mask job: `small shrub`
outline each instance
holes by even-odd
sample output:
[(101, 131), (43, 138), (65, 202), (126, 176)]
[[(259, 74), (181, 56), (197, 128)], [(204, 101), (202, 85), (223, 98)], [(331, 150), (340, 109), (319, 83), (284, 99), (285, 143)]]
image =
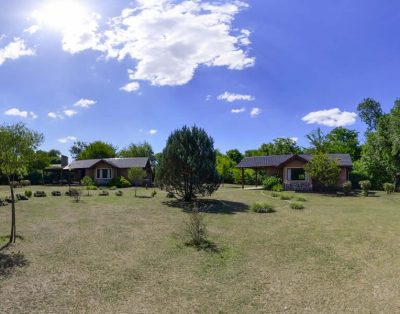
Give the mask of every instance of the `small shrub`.
[(296, 201), (304, 202), (307, 201), (306, 198), (302, 197), (303, 196), (298, 196), (297, 198), (296, 196)]
[(391, 193), (395, 192), (395, 185), (391, 183), (384, 183), (383, 187), (387, 194), (391, 194)]
[(111, 190), (117, 190), (117, 187), (116, 186), (112, 186), (108, 189)]
[(282, 180), (278, 177), (272, 176), (268, 176), (264, 179), (263, 184), (263, 188), (266, 190), (273, 190), (274, 187), (278, 185), (282, 185)]
[(32, 197), (32, 191), (30, 190), (25, 190), (24, 194), (26, 194), (24, 195), (28, 197), (28, 198)]
[(99, 196), (108, 196), (109, 194), (109, 192), (105, 190), (101, 190), (99, 193)]
[(0, 206), (7, 206), (8, 204), (5, 200), (5, 199), (0, 198)]
[(123, 196), (123, 191), (119, 190), (115, 192), (115, 195), (118, 196)]
[(120, 177), (116, 177), (111, 180), (109, 184), (110, 187), (116, 186), (118, 188), (126, 188), (131, 186), (131, 184), (125, 177), (121, 176)]
[(283, 195), (280, 195), (280, 199), (283, 200), (291, 200), (293, 197), (289, 195), (285, 194), (281, 194)]
[(35, 197), (45, 197), (47, 196), (45, 192), (43, 191), (35, 191), (33, 195)]
[(298, 203), (294, 202), (290, 204), (290, 207), (293, 209), (299, 210), (304, 209), (304, 205), (300, 203)]
[(272, 205), (268, 203), (264, 202), (257, 202), (259, 203), (254, 203), (251, 207), (251, 211), (258, 213), (270, 213), (275, 212), (275, 211)]
[(272, 187), (272, 191), (278, 192), (282, 192), (283, 190), (283, 185), (279, 183), (280, 184), (277, 184)]
[(187, 243), (188, 245), (192, 245), (196, 247), (200, 247), (206, 243), (208, 242), (207, 239), (207, 232), (206, 227), (204, 222), (204, 218), (203, 214), (199, 212), (198, 208), (194, 208), (191, 213), (185, 229), (187, 235), (189, 239)]
[(343, 192), (346, 195), (350, 195), (352, 188), (352, 183), (349, 181), (345, 181), (347, 182), (344, 182), (342, 186)]
[(21, 179), (20, 184), (22, 187), (30, 186), (31, 185), (31, 181), (29, 180), (22, 180)]
[(155, 190), (153, 190), (151, 194), (151, 198), (152, 196), (153, 198), (157, 195), (157, 191)]
[(276, 192), (272, 192), (271, 195), (273, 197), (280, 197), (281, 194)]
[(166, 196), (168, 198), (174, 198), (175, 197), (174, 193), (170, 192), (168, 192)]
[(16, 199), (19, 201), (29, 200), (30, 199), (26, 196), (21, 194), (16, 194)]
[(61, 196), (61, 192), (59, 191), (53, 191), (51, 192), (52, 196)]
[(368, 196), (370, 188), (371, 188), (371, 182), (368, 180), (363, 180), (365, 181), (360, 181), (359, 184), (363, 192), (364, 197), (365, 196)]
[(77, 204), (80, 201), (81, 195), (82, 194), (80, 189), (74, 188), (73, 187), (70, 191), (70, 195), (74, 200)]

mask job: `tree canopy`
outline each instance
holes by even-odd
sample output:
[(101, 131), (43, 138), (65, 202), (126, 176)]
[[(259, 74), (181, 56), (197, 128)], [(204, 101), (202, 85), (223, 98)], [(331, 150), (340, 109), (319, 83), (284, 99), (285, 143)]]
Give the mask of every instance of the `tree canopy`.
[(100, 141), (96, 141), (85, 145), (82, 151), (76, 156), (75, 156), (77, 160), (94, 159), (108, 158), (112, 158), (116, 157), (117, 153), (117, 148), (111, 144), (104, 142)]
[(377, 127), (379, 119), (383, 114), (383, 112), (380, 103), (371, 98), (366, 98), (357, 106), (358, 114), (361, 119), (367, 126), (367, 132), (375, 131)]
[(200, 195), (201, 196), (210, 195), (219, 188), (220, 178), (216, 169), (216, 153), (213, 140), (204, 130), (195, 126), (191, 127), (184, 126), (183, 128), (175, 131), (168, 138), (166, 147), (164, 149), (158, 165), (156, 176), (156, 180), (160, 187), (186, 201), (191, 201)]
[(336, 186), (339, 177), (340, 169), (336, 161), (330, 158), (327, 154), (321, 153), (316, 153), (311, 159), (305, 166), (306, 173), (313, 181), (314, 189), (321, 190)]

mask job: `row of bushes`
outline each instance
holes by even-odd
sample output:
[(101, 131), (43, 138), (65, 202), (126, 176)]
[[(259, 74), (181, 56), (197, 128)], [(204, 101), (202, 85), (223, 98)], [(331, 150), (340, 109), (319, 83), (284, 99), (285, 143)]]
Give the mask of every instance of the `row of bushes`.
[[(361, 189), (364, 196), (368, 196), (372, 185), (370, 181), (368, 180), (363, 180), (359, 182), (359, 185)], [(352, 184), (349, 180), (342, 185), (343, 191), (345, 195), (350, 195), (352, 190)], [(384, 183), (383, 186), (383, 190), (388, 194), (395, 192), (395, 185), (392, 183)]]

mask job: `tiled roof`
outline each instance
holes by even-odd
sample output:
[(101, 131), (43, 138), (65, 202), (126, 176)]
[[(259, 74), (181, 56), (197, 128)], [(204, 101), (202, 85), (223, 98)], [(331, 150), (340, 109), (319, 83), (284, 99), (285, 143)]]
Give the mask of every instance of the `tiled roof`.
[(137, 157), (133, 158), (113, 158), (97, 159), (81, 160), (77, 160), (72, 162), (67, 166), (63, 169), (69, 170), (67, 169), (85, 169), (90, 168), (101, 161), (105, 162), (116, 168), (145, 168), (149, 160), (149, 157)]
[[(250, 157), (246, 157), (236, 166), (239, 168), (250, 168), (273, 167), (277, 167), (284, 163), (291, 158), (297, 156), (308, 161), (313, 157), (309, 154), (301, 154), (297, 155), (291, 154), (289, 155), (273, 155)], [(339, 166), (348, 167), (352, 167), (352, 162), (351, 158), (349, 154), (328, 154), (328, 156), (335, 160)]]

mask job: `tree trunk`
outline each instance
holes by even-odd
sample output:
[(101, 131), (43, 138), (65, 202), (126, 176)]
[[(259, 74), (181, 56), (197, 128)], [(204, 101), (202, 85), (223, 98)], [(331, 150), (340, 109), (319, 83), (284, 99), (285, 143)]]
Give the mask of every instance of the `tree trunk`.
[(16, 239), (16, 222), (15, 203), (15, 199), (13, 183), (14, 179), (11, 181), (9, 177), (10, 190), (11, 194), (11, 204), (12, 210), (11, 217), (12, 215), (11, 227), (11, 231), (10, 236), (9, 243), (15, 243)]
[(42, 185), (44, 186), (45, 185), (44, 178), (44, 169), (42, 169)]

